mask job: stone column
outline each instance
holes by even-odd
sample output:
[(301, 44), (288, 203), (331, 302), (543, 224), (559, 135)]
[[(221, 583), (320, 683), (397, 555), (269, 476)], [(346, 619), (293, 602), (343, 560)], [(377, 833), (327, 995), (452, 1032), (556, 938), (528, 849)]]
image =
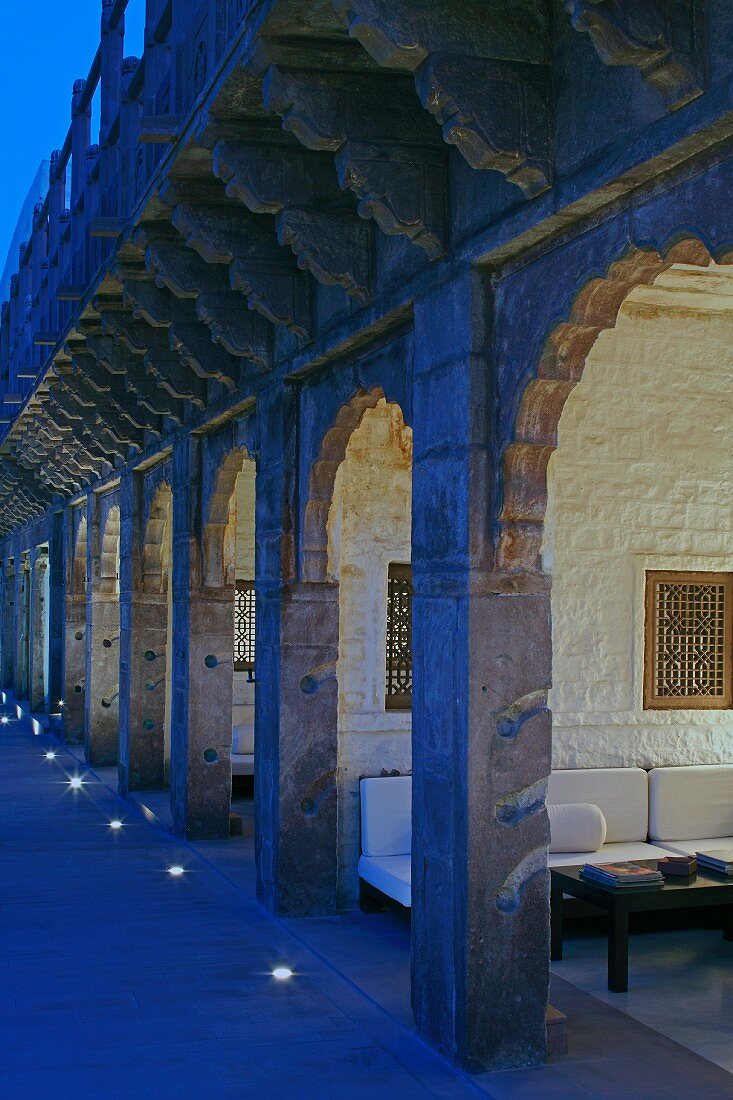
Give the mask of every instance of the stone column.
[(86, 655), (88, 560), (84, 562), (84, 577), (79, 577), (75, 568), (75, 548), (73, 510), (69, 508), (64, 512), (64, 566), (65, 588), (64, 604), (63, 689), (59, 698), (63, 698), (63, 728), (65, 741), (74, 744), (84, 743), (85, 715)]
[(16, 598), (16, 585), (13, 558), (4, 565), (3, 627), (2, 664), (2, 687), (10, 692), (14, 689), (16, 634), (15, 604)]
[(30, 657), (30, 702), (31, 712), (40, 711), (45, 708), (46, 688), (45, 682), (47, 613), (48, 607), (48, 571), (49, 565), (48, 554), (34, 549), (31, 553), (31, 570), (30, 574), (31, 588), (31, 628), (29, 649)]
[[(120, 658), (119, 641), (120, 625), (119, 592), (108, 591), (101, 574), (101, 542), (99, 498), (91, 492), (88, 498), (88, 543), (87, 548), (89, 585), (87, 603), (85, 707), (85, 742), (86, 758), (91, 767), (117, 765), (119, 729), (119, 688)], [(105, 641), (113, 643), (105, 646)]]
[(338, 651), (338, 586), (296, 581), (295, 510), (297, 398), (291, 391), (276, 386), (258, 399), (260, 450), (257, 477), (257, 555), (256, 572), (257, 602), (255, 752), (256, 841), (259, 899), (274, 913), (300, 915), (335, 912), (337, 901), (337, 687), (334, 669)]
[(15, 678), (14, 689), (16, 699), (28, 702), (30, 694), (29, 688), (30, 638), (30, 565), (28, 556), (22, 556), (16, 575), (16, 635)]
[(222, 588), (204, 588), (202, 582), (201, 553), (201, 464), (199, 439), (190, 436), (173, 447), (173, 529), (172, 552), (173, 614), (173, 674), (171, 740), (171, 798), (175, 833), (193, 839), (228, 837), (231, 802), (232, 673), (233, 645), (233, 593), (228, 585)]
[(48, 675), (47, 694), (51, 712), (57, 712), (61, 700), (65, 700), (64, 686), (65, 604), (64, 562), (64, 513), (60, 510), (53, 513), (49, 551), (49, 605), (48, 624), (49, 628), (48, 651)]
[(145, 535), (143, 513), (143, 477), (136, 473), (126, 473), (122, 479), (120, 489), (121, 540), (120, 551), (120, 705), (119, 790), (124, 797), (129, 791), (164, 787), (165, 676), (167, 633), (167, 605), (165, 593), (145, 591), (143, 572), (143, 552)]
[(531, 702), (549, 685), (551, 658), (549, 597), (542, 578), (523, 581), (493, 572), (491, 443), (494, 395), (488, 336), (491, 304), (487, 285), (477, 272), (468, 272), (415, 304), (413, 531), (413, 637), (414, 659), (413, 738), (412, 997), (418, 1031), (433, 1047), (470, 1070), (537, 1064), (545, 1059), (545, 1018), (549, 973), (549, 896), (546, 854), (549, 832), (544, 805), (545, 781), (550, 769), (550, 724), (546, 709)]

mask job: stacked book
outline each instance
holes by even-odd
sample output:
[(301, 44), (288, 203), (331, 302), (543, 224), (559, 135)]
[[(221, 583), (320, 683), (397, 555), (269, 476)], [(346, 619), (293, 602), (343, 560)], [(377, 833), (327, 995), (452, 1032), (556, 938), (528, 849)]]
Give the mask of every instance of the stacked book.
[(704, 870), (712, 870), (727, 875), (733, 875), (733, 850), (715, 850), (706, 852), (697, 852), (696, 854), (699, 867)]
[(645, 887), (658, 887), (664, 885), (664, 876), (657, 870), (637, 863), (627, 862), (620, 862), (598, 865), (586, 864), (581, 868), (580, 876), (587, 881), (614, 888)]

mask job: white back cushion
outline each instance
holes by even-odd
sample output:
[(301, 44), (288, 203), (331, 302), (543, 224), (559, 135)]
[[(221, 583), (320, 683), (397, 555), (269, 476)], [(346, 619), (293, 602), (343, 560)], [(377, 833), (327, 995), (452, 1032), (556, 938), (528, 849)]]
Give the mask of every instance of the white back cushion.
[(657, 768), (650, 771), (650, 835), (653, 840), (690, 840), (733, 835), (733, 764)]
[(232, 732), (232, 752), (238, 755), (250, 755), (254, 754), (254, 725), (250, 722), (234, 726)]
[(398, 776), (361, 779), (360, 785), (361, 813), (361, 838), (363, 855), (371, 857), (406, 855), (411, 852), (411, 806), (412, 776)]
[(580, 852), (585, 853), (595, 852), (603, 846), (606, 836), (606, 821), (599, 807), (588, 803), (547, 805), (551, 834), (550, 853)]
[(646, 771), (639, 768), (611, 768), (607, 769), (580, 769), (560, 770), (552, 772), (548, 783), (547, 804), (589, 803), (599, 807), (606, 821), (606, 843), (615, 843), (646, 840), (648, 827), (648, 780)]

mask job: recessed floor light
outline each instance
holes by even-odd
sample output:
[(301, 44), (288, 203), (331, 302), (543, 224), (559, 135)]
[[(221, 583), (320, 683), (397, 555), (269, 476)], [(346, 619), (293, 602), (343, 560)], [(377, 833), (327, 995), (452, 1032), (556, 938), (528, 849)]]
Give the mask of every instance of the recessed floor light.
[(45, 758), (48, 760), (52, 760), (56, 758), (56, 753), (54, 750), (50, 750), (45, 753)]
[(289, 967), (283, 966), (277, 966), (272, 971), (272, 976), (280, 981), (287, 980), (293, 976), (293, 972)]
[(183, 874), (185, 869), (179, 865), (173, 865), (168, 868), (168, 872), (171, 876), (177, 877)]
[(0, 719), (0, 723), (4, 725), (9, 723), (9, 719), (7, 716), (3, 715)]
[(120, 819), (115, 819), (109, 822), (109, 827), (114, 830), (117, 830), (123, 827), (123, 823)]
[(82, 778), (78, 776), (74, 776), (69, 779), (69, 784), (72, 789), (80, 789), (83, 784)]

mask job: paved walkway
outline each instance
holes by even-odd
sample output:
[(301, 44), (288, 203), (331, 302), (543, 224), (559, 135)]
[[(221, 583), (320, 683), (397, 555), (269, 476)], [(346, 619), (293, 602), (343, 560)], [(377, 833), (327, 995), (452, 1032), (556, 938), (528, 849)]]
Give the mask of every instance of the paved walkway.
[[(271, 920), (254, 901), (251, 856), (243, 845), (192, 846), (170, 839), (137, 816), (90, 772), (80, 790), (71, 790), (67, 779), (80, 770), (75, 759), (61, 748), (53, 761), (43, 755), (53, 739), (33, 736), (29, 722), (0, 724), (0, 850), (3, 856), (0, 901), (0, 1089), (3, 1097), (159, 1097), (359, 1100), (363, 1098), (553, 1097), (630, 1096), (653, 1099), (699, 1095), (733, 1097), (730, 1075), (561, 982), (561, 1008), (575, 1014), (579, 998), (586, 998), (575, 1031), (575, 1056), (541, 1070), (468, 1078), (454, 1072), (410, 1034), (405, 1006), (406, 932), (390, 918), (368, 925), (365, 917), (302, 922)], [(381, 980), (390, 1001), (364, 987), (370, 959), (381, 953), (387, 945), (397, 983)], [(279, 963), (296, 971), (289, 981), (277, 982), (270, 972)], [(107, 824), (117, 816), (126, 822), (116, 833)], [(166, 869), (177, 863), (186, 873), (173, 878)], [(623, 1074), (624, 1059), (638, 1075)]]

